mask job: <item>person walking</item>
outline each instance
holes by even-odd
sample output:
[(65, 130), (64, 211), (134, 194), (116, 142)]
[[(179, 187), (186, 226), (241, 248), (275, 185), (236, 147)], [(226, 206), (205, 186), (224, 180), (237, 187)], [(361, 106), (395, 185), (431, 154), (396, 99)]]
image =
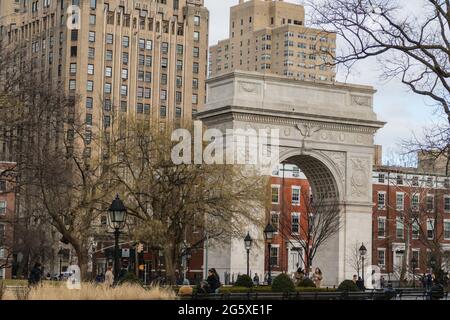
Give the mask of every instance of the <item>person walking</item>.
[(321, 287), (321, 283), (323, 279), (323, 275), (321, 269), (317, 267), (313, 275), (313, 281), (317, 288), (319, 288)]
[(108, 267), (107, 272), (106, 270), (104, 284), (109, 287), (112, 287), (114, 283), (114, 275), (111, 267)]
[(36, 262), (29, 275), (28, 282), (30, 286), (34, 286), (40, 283), (42, 276), (41, 264), (38, 262)]

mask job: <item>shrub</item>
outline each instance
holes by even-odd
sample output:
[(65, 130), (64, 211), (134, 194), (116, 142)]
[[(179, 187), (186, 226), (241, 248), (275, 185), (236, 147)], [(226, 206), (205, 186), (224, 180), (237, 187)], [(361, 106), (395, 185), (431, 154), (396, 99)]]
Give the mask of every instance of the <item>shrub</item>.
[(246, 275), (241, 275), (239, 276), (238, 276), (237, 280), (234, 284), (235, 287), (241, 287), (252, 288), (253, 286), (253, 282), (250, 276)]
[(309, 288), (316, 288), (316, 286), (313, 281), (309, 278), (305, 278), (298, 283), (298, 287)]
[(135, 285), (141, 284), (140, 280), (139, 279), (136, 275), (135, 273), (131, 272), (127, 272), (119, 281), (120, 286), (122, 284), (128, 283), (126, 284), (137, 284)]
[(272, 283), (272, 291), (277, 292), (294, 292), (295, 290), (295, 286), (291, 278), (287, 275), (283, 273), (282, 273), (275, 278)]
[(343, 291), (347, 292), (352, 291), (359, 291), (359, 289), (357, 285), (351, 280), (344, 280), (338, 287), (337, 291)]

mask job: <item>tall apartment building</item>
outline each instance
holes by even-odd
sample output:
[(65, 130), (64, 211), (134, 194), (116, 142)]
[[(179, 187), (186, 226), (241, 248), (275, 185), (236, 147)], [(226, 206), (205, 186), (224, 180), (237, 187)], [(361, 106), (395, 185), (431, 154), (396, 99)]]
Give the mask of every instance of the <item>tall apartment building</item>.
[(207, 75), (207, 54), (209, 13), (203, 4), (203, 0), (42, 0), (26, 1), (22, 0), (10, 1), (1, 0), (0, 23), (0, 43), (7, 46), (25, 46), (24, 53), (43, 74), (63, 85), (68, 94), (78, 97), (76, 109), (80, 119), (85, 119), (87, 126), (108, 128), (112, 124), (114, 113), (123, 114), (164, 123), (190, 121), (193, 113), (202, 108), (205, 101), (205, 79)]
[(0, 161), (0, 279), (9, 279), (12, 275), (13, 251), (14, 224), (15, 220), (15, 179), (14, 172), (12, 171), (15, 166), (14, 163)]
[(212, 77), (235, 70), (254, 71), (277, 74), (297, 79), (319, 81), (335, 81), (335, 69), (330, 65), (335, 54), (336, 40), (336, 35), (322, 30), (305, 27), (305, 11), (303, 6), (285, 2), (281, 0), (252, 0), (248, 1), (240, 0), (238, 5), (231, 7), (230, 14), (230, 21), (229, 38), (218, 42), (218, 44), (210, 47), (209, 68), (209, 75)]

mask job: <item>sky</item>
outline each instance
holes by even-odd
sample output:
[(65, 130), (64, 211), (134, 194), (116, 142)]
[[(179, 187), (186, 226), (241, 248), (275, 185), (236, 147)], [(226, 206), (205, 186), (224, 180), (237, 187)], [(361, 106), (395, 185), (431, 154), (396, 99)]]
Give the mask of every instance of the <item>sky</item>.
[[(347, 82), (372, 86), (377, 90), (374, 101), (374, 109), (378, 116), (379, 120), (387, 122), (384, 128), (377, 133), (375, 139), (375, 143), (383, 145), (384, 160), (402, 152), (401, 141), (406, 140), (411, 138), (413, 133), (420, 137), (424, 127), (436, 120), (435, 110), (425, 98), (414, 94), (408, 91), (408, 89), (397, 80), (392, 80), (388, 82), (381, 81), (379, 77), (380, 65), (374, 60), (360, 62), (347, 79)], [(205, 4), (210, 12), (210, 23), (209, 40), (211, 45), (216, 44), (218, 40), (228, 38), (229, 22), (229, 8), (239, 2), (239, 0), (205, 0)], [(419, 8), (421, 0), (408, 0), (408, 6)], [(344, 81), (344, 76), (338, 73), (337, 80)], [(285, 0), (289, 2), (299, 3), (299, 0)]]

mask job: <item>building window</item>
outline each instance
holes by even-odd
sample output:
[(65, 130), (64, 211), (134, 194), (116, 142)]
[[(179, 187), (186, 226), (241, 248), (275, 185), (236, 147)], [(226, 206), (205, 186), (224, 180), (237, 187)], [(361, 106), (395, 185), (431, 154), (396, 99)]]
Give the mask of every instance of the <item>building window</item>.
[(120, 104), (120, 108), (121, 112), (127, 112), (127, 101), (121, 101)]
[(450, 195), (445, 195), (444, 198), (444, 211), (446, 212), (450, 212)]
[(181, 60), (177, 60), (177, 62), (176, 67), (177, 71), (182, 71), (183, 69), (183, 61)]
[(292, 234), (299, 234), (300, 217), (300, 213), (292, 213), (291, 220), (291, 230)]
[(378, 266), (382, 269), (385, 269), (386, 263), (386, 249), (378, 249), (377, 252), (377, 262)]
[(446, 240), (450, 240), (450, 220), (444, 220), (444, 239)]
[(278, 204), (279, 202), (279, 191), (280, 187), (278, 186), (272, 186), (271, 189), (271, 194), (272, 204)]
[(6, 213), (7, 202), (3, 200), (0, 200), (0, 213), (1, 215), (5, 215)]
[(412, 186), (419, 186), (419, 177), (417, 176), (413, 176), (412, 179)]
[(428, 240), (433, 240), (434, 238), (435, 223), (434, 219), (427, 219), (427, 236)]
[(147, 67), (151, 67), (152, 65), (152, 56), (146, 56), (145, 59), (145, 66)]
[(128, 52), (123, 52), (122, 55), (122, 63), (126, 65), (128, 64), (129, 60), (129, 56)]
[(105, 77), (112, 77), (112, 67), (107, 67), (109, 66), (105, 67)]
[(396, 195), (396, 210), (399, 211), (403, 211), (404, 209), (404, 193), (401, 193), (397, 192)]
[(147, 99), (151, 98), (151, 88), (144, 88), (144, 98)]
[(113, 34), (108, 34), (110, 33), (106, 34), (106, 38), (105, 41), (106, 39), (106, 44), (113, 44)]
[(112, 61), (113, 56), (113, 52), (111, 50), (107, 50), (105, 54), (105, 60), (108, 61)]
[(412, 249), (412, 259), (415, 259), (417, 262), (417, 268), (415, 269), (419, 269), (420, 267), (420, 249)]
[(75, 75), (77, 70), (77, 64), (75, 63), (71, 63), (70, 66), (70, 74)]
[(271, 216), (270, 218), (272, 226), (275, 228), (276, 232), (280, 231), (279, 230), (279, 222), (280, 216), (278, 212), (271, 212)]
[(143, 112), (143, 105), (142, 103), (138, 103), (136, 107), (136, 111), (137, 113), (142, 114)]
[(2, 180), (0, 180), (0, 192), (6, 192), (6, 181)]
[(378, 217), (378, 238), (385, 238), (386, 234), (386, 217)]
[(168, 52), (168, 46), (169, 46), (167, 42), (163, 42), (161, 45), (161, 50), (163, 54), (167, 54)]
[(87, 71), (88, 75), (94, 75), (94, 65), (92, 64), (88, 64), (88, 69)]
[(396, 180), (397, 185), (403, 185), (403, 175), (397, 175)]
[(419, 209), (419, 201), (420, 199), (418, 194), (413, 194), (411, 198), (411, 207), (413, 211), (418, 211)]
[(91, 25), (95, 25), (96, 23), (96, 15), (91, 14), (89, 17), (89, 24)]
[(165, 90), (161, 90), (160, 95), (160, 99), (161, 101), (165, 101), (167, 98), (167, 91)]
[(150, 72), (145, 72), (144, 75), (144, 81), (148, 83), (150, 83), (152, 78), (152, 73)]
[(396, 222), (396, 238), (399, 239), (403, 239), (404, 237), (404, 227), (403, 218), (401, 217), (397, 217)]
[(179, 44), (178, 43), (176, 47), (177, 49), (177, 54), (181, 54), (179, 55), (183, 54), (184, 50), (184, 49), (183, 45)]
[(161, 106), (160, 109), (160, 116), (161, 118), (165, 118), (166, 116), (166, 108), (165, 106)]
[(97, 1), (98, 0), (90, 0), (90, 8), (92, 9), (96, 9)]
[(139, 39), (139, 49), (144, 50), (145, 48), (145, 39)]
[(110, 99), (105, 99), (104, 102), (104, 110), (107, 111), (111, 111), (111, 106), (112, 104)]
[(194, 31), (194, 41), (199, 41), (200, 39), (200, 32), (196, 31)]
[(88, 113), (86, 115), (86, 125), (88, 125), (92, 126), (92, 114)]
[(128, 48), (129, 46), (129, 37), (127, 36), (123, 36), (122, 40), (122, 44), (124, 48)]
[[(193, 82), (192, 83), (193, 89), (198, 89), (199, 80), (197, 78), (193, 78)], [(180, 85), (181, 87), (181, 84)]]
[(161, 67), (165, 69), (166, 67), (167, 69), (168, 63), (168, 59), (166, 58), (162, 58), (161, 63)]
[(92, 92), (93, 90), (94, 84), (92, 80), (88, 80), (87, 83), (87, 90), (88, 92)]
[(88, 37), (88, 41), (92, 43), (96, 42), (95, 41), (95, 32), (93, 31), (89, 31)]
[(384, 184), (385, 182), (385, 174), (383, 173), (379, 173), (378, 178), (378, 182)]
[(167, 74), (161, 74), (161, 79), (160, 81), (161, 85), (167, 85)]
[(112, 83), (105, 83), (104, 90), (104, 91), (106, 94), (110, 94), (111, 92), (111, 87), (112, 89), (111, 84)]
[(193, 73), (198, 74), (199, 72), (199, 64), (196, 62), (194, 62), (193, 65)]
[(152, 49), (152, 40), (146, 40), (146, 42), (145, 49), (149, 51), (153, 50)]
[(198, 95), (197, 94), (193, 94), (192, 97), (192, 104), (198, 104)]
[(291, 200), (292, 198), (292, 205), (300, 205), (300, 192), (301, 188), (297, 186), (293, 186), (292, 189)]
[(127, 80), (128, 78), (128, 69), (122, 69), (121, 73), (121, 77), (123, 80)]
[(74, 90), (76, 89), (76, 80), (72, 80), (74, 79), (70, 80), (69, 81), (69, 90), (73, 91)]
[(377, 197), (377, 205), (379, 210), (384, 210), (386, 207), (386, 193), (384, 192), (378, 192)]
[(109, 128), (111, 125), (111, 117), (107, 115), (105, 116), (104, 117), (104, 126), (105, 128)]
[(88, 58), (90, 59), (94, 59), (95, 57), (95, 48), (89, 47), (88, 50)]
[(413, 221), (412, 226), (412, 239), (416, 240), (419, 239), (420, 233), (420, 226), (418, 222), (419, 221)]
[(176, 107), (175, 112), (176, 118), (181, 118), (182, 115), (182, 111), (181, 107)]
[(144, 104), (144, 114), (149, 114), (150, 112), (150, 104)]
[(426, 200), (426, 208), (428, 211), (432, 211), (434, 208), (434, 196), (432, 195), (427, 195)]
[(120, 89), (121, 96), (127, 96), (127, 94), (128, 90), (127, 85), (121, 85), (121, 91)]
[(278, 256), (279, 248), (274, 246), (272, 246), (270, 252), (270, 265), (273, 266), (278, 266)]
[(200, 16), (194, 16), (194, 25), (196, 26), (200, 26)]

